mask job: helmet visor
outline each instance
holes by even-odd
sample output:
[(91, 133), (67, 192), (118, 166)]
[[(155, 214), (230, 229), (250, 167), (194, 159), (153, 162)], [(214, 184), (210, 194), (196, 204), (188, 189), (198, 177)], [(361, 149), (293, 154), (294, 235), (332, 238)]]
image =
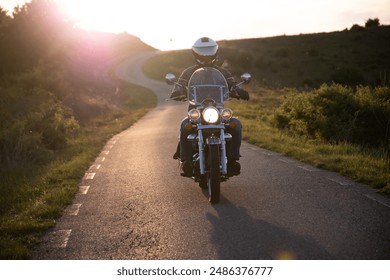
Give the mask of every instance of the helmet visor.
[(218, 46), (217, 45), (215, 46), (207, 46), (197, 47), (193, 47), (193, 50), (197, 55), (202, 56), (208, 57), (211, 56), (215, 56), (218, 50)]

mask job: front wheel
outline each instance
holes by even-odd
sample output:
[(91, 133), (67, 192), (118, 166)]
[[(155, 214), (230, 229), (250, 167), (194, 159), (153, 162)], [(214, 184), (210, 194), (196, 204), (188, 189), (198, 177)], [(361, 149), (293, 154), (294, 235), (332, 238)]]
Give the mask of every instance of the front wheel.
[(207, 184), (209, 192), (209, 199), (210, 203), (214, 204), (219, 202), (220, 196), (220, 165), (219, 150), (219, 146), (217, 145), (209, 145), (208, 156), (207, 160), (208, 164), (207, 180)]

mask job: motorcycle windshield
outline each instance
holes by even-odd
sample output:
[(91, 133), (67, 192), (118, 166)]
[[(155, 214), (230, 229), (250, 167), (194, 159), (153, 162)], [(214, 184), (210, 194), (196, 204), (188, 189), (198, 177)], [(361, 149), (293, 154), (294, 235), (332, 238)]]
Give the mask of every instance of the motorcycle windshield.
[(189, 81), (188, 92), (188, 100), (193, 104), (201, 104), (205, 100), (212, 100), (218, 104), (223, 104), (225, 100), (229, 97), (228, 90), (228, 85), (226, 80), (222, 73), (217, 69), (210, 67), (205, 67), (197, 70), (193, 73)]

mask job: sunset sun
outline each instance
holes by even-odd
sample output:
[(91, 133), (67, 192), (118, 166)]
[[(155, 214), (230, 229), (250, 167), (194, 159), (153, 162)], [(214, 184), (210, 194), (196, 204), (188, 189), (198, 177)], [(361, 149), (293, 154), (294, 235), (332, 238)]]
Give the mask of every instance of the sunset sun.
[[(172, 43), (172, 33), (185, 35), (187, 32), (184, 25), (177, 24), (181, 21), (176, 17), (170, 15), (164, 16), (163, 10), (167, 8), (166, 2), (147, 0), (141, 1), (123, 1), (119, 0), (105, 1), (83, 0), (84, 1), (74, 0), (58, 0), (65, 15), (75, 22), (75, 27), (88, 30), (117, 33), (126, 32), (140, 38), (153, 46), (158, 46), (162, 49), (170, 48)], [(173, 14), (180, 14), (174, 12), (177, 5), (169, 5)], [(164, 23), (160, 23), (162, 15), (164, 19)], [(195, 33), (193, 36), (202, 36)], [(179, 41), (178, 36), (175, 42)], [(162, 28), (165, 32), (160, 32)]]
[(115, 32), (113, 33), (123, 32), (125, 28), (123, 15), (121, 9), (117, 10), (115, 8), (115, 1), (110, 2), (106, 2), (86, 0), (82, 1), (74, 0), (67, 0), (65, 1), (61, 1), (60, 4), (62, 6), (64, 13), (74, 21), (76, 26), (84, 29), (91, 30), (109, 32)]

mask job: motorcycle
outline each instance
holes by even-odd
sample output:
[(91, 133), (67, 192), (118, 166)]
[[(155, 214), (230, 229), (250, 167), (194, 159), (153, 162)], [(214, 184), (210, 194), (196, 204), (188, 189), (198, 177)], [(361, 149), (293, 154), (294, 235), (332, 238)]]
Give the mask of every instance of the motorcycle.
[[(228, 84), (224, 76), (218, 69), (210, 67), (204, 67), (195, 71), (192, 75), (189, 81), (186, 89), (187, 95), (187, 99), (194, 109), (188, 110), (189, 124), (192, 133), (188, 135), (187, 140), (192, 143), (193, 151), (193, 174), (192, 179), (199, 184), (201, 188), (208, 189), (209, 199), (210, 203), (214, 204), (219, 202), (220, 196), (220, 183), (228, 180), (226, 146), (227, 142), (232, 139), (232, 135), (224, 131), (230, 125), (230, 121), (233, 116), (233, 111), (229, 108), (224, 108), (224, 103), (234, 91), (234, 88), (238, 87), (242, 84), (247, 83), (251, 80), (251, 75), (246, 73), (241, 76), (241, 81), (230, 90)], [(179, 85), (174, 74), (170, 73), (166, 75), (166, 82), (170, 85)]]

